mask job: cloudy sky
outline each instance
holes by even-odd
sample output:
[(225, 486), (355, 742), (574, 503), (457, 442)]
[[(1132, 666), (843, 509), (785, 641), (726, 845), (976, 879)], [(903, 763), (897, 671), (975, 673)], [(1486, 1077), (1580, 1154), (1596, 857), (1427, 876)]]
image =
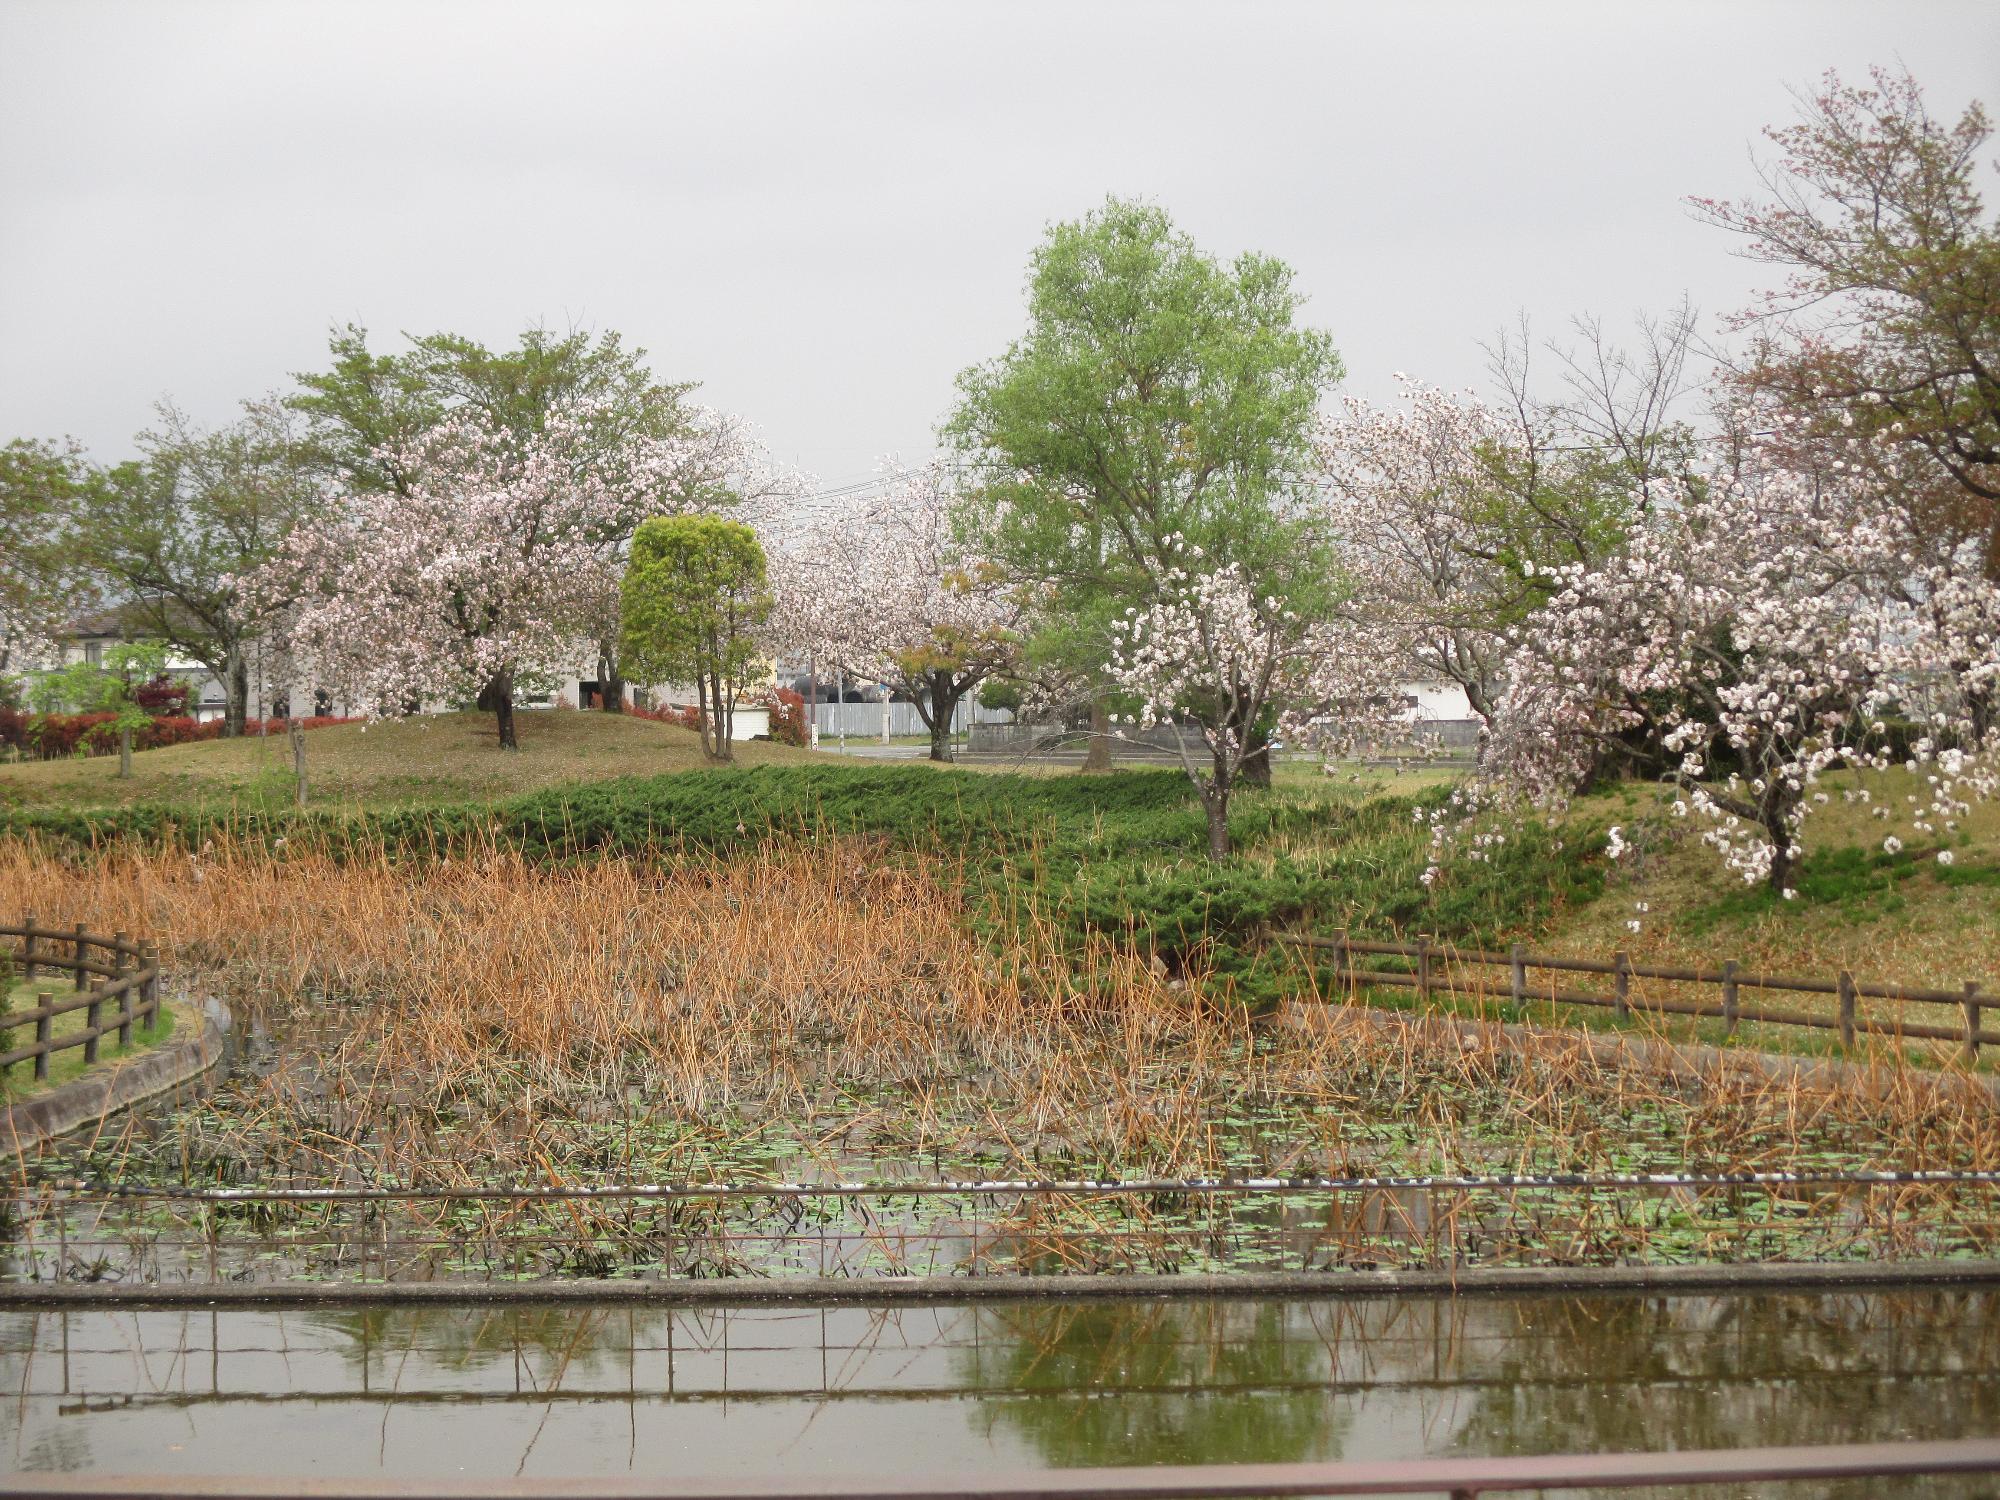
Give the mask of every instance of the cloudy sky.
[(649, 350), (662, 376), (702, 381), (706, 400), (750, 416), (778, 452), (835, 485), (868, 473), (878, 455), (924, 453), (960, 368), (998, 352), (1021, 327), (1024, 264), (1047, 222), (1084, 213), (1108, 193), (1152, 196), (1216, 253), (1253, 248), (1288, 259), (1347, 360), (1350, 390), (1382, 396), (1397, 369), (1460, 385), (1481, 377), (1480, 339), (1523, 310), (1550, 335), (1583, 310), (1620, 320), (1689, 295), (1710, 319), (1743, 301), (1761, 273), (1685, 212), (1683, 196), (1749, 191), (1752, 139), (1825, 69), (1907, 63), (1947, 116), (1975, 97), (2000, 107), (2000, 5), (1984, 0), (1345, 4), (656, 4), (0, 0), (0, 436), (74, 434), (104, 458), (122, 456), (153, 402), (168, 394), (208, 422), (321, 360), (329, 324), (357, 320), (394, 348), (399, 331), (455, 330), (500, 345), (530, 322), (617, 330)]

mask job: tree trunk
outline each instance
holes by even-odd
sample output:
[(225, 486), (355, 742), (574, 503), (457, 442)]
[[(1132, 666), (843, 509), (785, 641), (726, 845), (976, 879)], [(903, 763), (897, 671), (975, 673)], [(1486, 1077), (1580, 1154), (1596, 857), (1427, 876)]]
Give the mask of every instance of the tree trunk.
[(290, 716), (287, 720), (287, 732), (292, 752), (295, 777), (295, 804), (302, 808), (308, 803), (308, 786), (305, 737), (301, 722), (296, 716)]
[(123, 725), (120, 729), (119, 751), (120, 755), (120, 768), (118, 774), (119, 779), (132, 779), (133, 731), (130, 725)]
[(1238, 778), (1243, 784), (1268, 790), (1272, 783), (1272, 765), (1269, 736), (1260, 723), (1252, 723), (1245, 733), (1246, 752), (1238, 771)]
[(1233, 788), (1234, 773), (1240, 768), (1241, 759), (1232, 767), (1229, 753), (1219, 742), (1211, 754), (1211, 780), (1200, 788), (1207, 820), (1209, 858), (1213, 861), (1225, 860), (1232, 851), (1228, 823), (1228, 810)]
[(1086, 772), (1110, 770), (1112, 766), (1111, 724), (1102, 689), (1093, 689), (1090, 712), (1090, 737), (1081, 769)]
[(480, 695), (480, 706), (490, 708), (495, 715), (499, 746), (502, 750), (517, 750), (514, 707), (514, 671), (509, 667), (494, 674)]
[(731, 759), (730, 727), (724, 719), (721, 678), (719, 673), (700, 673), (698, 677), (698, 693), (702, 701), (701, 713), (704, 755), (712, 761), (727, 762)]
[(1773, 893), (1781, 896), (1791, 886), (1797, 863), (1787, 851), (1793, 838), (1789, 814), (1798, 802), (1796, 797), (1779, 795), (1775, 776), (1772, 785), (1759, 803), (1759, 821), (1774, 850), (1767, 886)]
[(958, 697), (951, 689), (950, 673), (941, 671), (929, 674), (927, 725), (930, 737), (929, 759), (935, 762), (949, 762), (953, 760), (950, 738), (951, 725)]
[(599, 694), (599, 707), (605, 713), (620, 714), (624, 711), (625, 682), (619, 670), (614, 650), (608, 642), (600, 646), (598, 670)]
[(225, 702), (223, 738), (241, 737), (245, 730), (249, 689), (248, 663), (239, 645), (232, 645), (225, 659), (223, 675)]
[(1228, 807), (1230, 792), (1226, 784), (1216, 783), (1203, 789), (1203, 799), (1207, 822), (1209, 858), (1214, 862), (1227, 859), (1231, 849), (1228, 821)]

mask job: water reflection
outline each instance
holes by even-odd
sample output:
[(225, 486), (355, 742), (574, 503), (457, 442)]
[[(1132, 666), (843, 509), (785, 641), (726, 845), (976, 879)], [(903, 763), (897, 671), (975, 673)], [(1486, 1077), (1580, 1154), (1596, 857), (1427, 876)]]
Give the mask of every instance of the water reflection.
[[(0, 1422), (8, 1469), (202, 1473), (386, 1474), (908, 1472), (1103, 1463), (1369, 1458), (1958, 1437), (2000, 1432), (2000, 1297), (1985, 1291), (1815, 1296), (1025, 1302), (894, 1309), (382, 1308), (363, 1311), (0, 1313), (0, 1377), (15, 1394)], [(1988, 1494), (1986, 1480), (1899, 1487), (1897, 1494)]]
[(962, 1352), (958, 1363), (966, 1389), (981, 1391), (985, 1431), (1001, 1426), (1025, 1438), (1044, 1462), (1059, 1467), (1120, 1462), (1201, 1463), (1290, 1461), (1339, 1457), (1349, 1422), (1327, 1394), (1328, 1350), (1318, 1339), (1296, 1334), (1293, 1305), (1268, 1301), (1159, 1301), (1133, 1303), (1017, 1304), (979, 1309), (985, 1336)]

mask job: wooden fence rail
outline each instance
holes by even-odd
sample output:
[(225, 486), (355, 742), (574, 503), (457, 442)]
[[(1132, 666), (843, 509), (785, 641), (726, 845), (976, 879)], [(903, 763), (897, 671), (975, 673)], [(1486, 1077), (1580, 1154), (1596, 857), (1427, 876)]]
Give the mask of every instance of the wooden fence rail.
[[(1528, 954), (1519, 943), (1502, 953), (1429, 942), (1395, 943), (1352, 939), (1344, 932), (1332, 937), (1277, 933), (1276, 940), (1285, 946), (1333, 953), (1348, 990), (1371, 985), (1413, 988), (1428, 1002), (1440, 987), (1439, 965), (1508, 969), (1508, 999), (1519, 1005), (1531, 1000), (1609, 1008), (1622, 1017), (1637, 1011), (1722, 1019), (1731, 1034), (1741, 1021), (1839, 1031), (1843, 1044), (1852, 1046), (1858, 1034), (1961, 1043), (1972, 1060), (1981, 1045), (2000, 1045), (2000, 1032), (1981, 1029), (1984, 1007), (2000, 1007), (2000, 996), (1969, 980), (1957, 991), (1857, 981), (1844, 969), (1832, 980), (1744, 972), (1734, 960), (1712, 970), (1635, 964), (1623, 950), (1607, 961)], [(1860, 999), (1956, 1007), (1960, 1020), (1953, 1025), (1878, 1019), (1859, 1014)], [(1742, 990), (1833, 995), (1839, 1000), (1837, 1016), (1743, 1006)], [(1719, 987), (1719, 1003), (1632, 995), (1633, 978)], [(1530, 985), (1529, 970), (1610, 976), (1610, 993)], [(1355, 957), (1386, 956), (1414, 959), (1414, 970), (1359, 969)]]
[[(39, 991), (34, 1009), (0, 1013), (0, 1080), (8, 1077), (14, 1064), (32, 1061), (35, 1080), (46, 1081), (52, 1054), (82, 1047), (86, 1065), (98, 1059), (100, 1038), (115, 1032), (121, 1045), (130, 1045), (135, 1027), (149, 1032), (157, 1025), (160, 1009), (160, 963), (156, 946), (136, 943), (123, 931), (109, 938), (89, 933), (81, 922), (71, 929), (41, 928), (31, 912), (17, 925), (0, 925), (0, 939), (18, 939), (13, 955), (16, 983), (33, 984), (44, 971), (67, 973), (71, 979), (71, 997), (58, 1000), (54, 991)], [(53, 1033), (55, 1018), (78, 1011), (85, 1012), (85, 1026), (57, 1038)], [(12, 1046), (16, 1029), (33, 1026), (33, 1042)]]

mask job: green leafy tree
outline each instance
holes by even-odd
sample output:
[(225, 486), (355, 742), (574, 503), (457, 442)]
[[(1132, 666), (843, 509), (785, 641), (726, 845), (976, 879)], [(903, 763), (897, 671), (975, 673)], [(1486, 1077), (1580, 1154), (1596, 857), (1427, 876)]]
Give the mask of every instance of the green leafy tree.
[(1306, 614), (1327, 603), (1332, 571), (1298, 504), (1302, 476), (1311, 471), (1313, 425), (1321, 399), (1343, 371), (1329, 334), (1298, 325), (1302, 299), (1284, 262), (1249, 253), (1226, 265), (1205, 253), (1154, 204), (1114, 197), (1081, 220), (1054, 225), (1030, 262), (1027, 330), (1001, 357), (961, 373), (958, 404), (942, 434), (980, 473), (976, 505), (963, 519), (983, 550), (1017, 576), (1046, 581), (1048, 605), (1028, 656), (1052, 673), (1091, 682), (1092, 764), (1107, 763), (1110, 707), (1102, 673), (1111, 649), (1110, 624), (1132, 606), (1145, 607), (1193, 545), (1214, 567), (1235, 563), (1257, 585)]
[(772, 610), (764, 551), (754, 532), (743, 523), (702, 515), (647, 519), (636, 530), (621, 591), (621, 649), (626, 660), (655, 681), (693, 682), (699, 695), (704, 753), (714, 760), (730, 761), (734, 711), (740, 693), (750, 685), (759, 655), (757, 633)]
[(79, 661), (46, 675), (37, 682), (30, 698), (38, 712), (111, 713), (119, 739), (121, 779), (131, 779), (134, 734), (148, 725), (153, 716), (140, 700), (141, 689), (165, 676), (167, 646), (155, 640), (114, 644), (105, 654), (103, 665)]
[(250, 598), (247, 577), (272, 558), (295, 526), (323, 511), (324, 491), (302, 459), (295, 431), (282, 408), (269, 403), (250, 403), (238, 423), (210, 431), (200, 429), (171, 404), (160, 407), (160, 425), (140, 436), (141, 459), (112, 469), (89, 492), (81, 551), (84, 561), (129, 600), (122, 613), (138, 634), (163, 640), (184, 656), (200, 663), (224, 686), (226, 737), (242, 734), (250, 697), (251, 646), (260, 628), (265, 607)]

